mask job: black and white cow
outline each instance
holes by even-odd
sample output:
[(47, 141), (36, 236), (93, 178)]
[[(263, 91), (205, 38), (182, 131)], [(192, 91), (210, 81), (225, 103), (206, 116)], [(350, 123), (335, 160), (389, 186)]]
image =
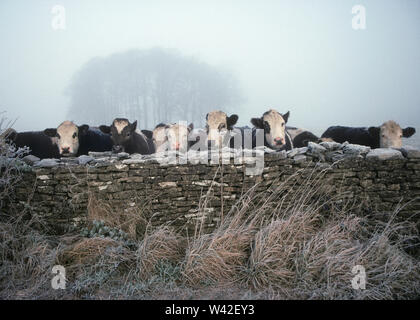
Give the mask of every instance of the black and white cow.
[(403, 129), (394, 121), (391, 120), (384, 123), (379, 127), (356, 127), (334, 126), (328, 128), (321, 136), (322, 139), (331, 139), (336, 142), (341, 143), (348, 141), (349, 143), (369, 146), (372, 148), (387, 148), (391, 147), (398, 148), (402, 148), (402, 137), (409, 138), (417, 131), (412, 127), (408, 127)]
[(116, 153), (122, 152), (126, 152), (130, 154), (136, 153), (143, 154), (151, 154), (155, 152), (155, 148), (152, 139), (149, 139), (145, 134), (140, 131), (136, 131), (137, 125), (137, 121), (130, 123), (128, 119), (124, 118), (116, 118), (110, 126), (102, 125), (98, 128), (104, 133), (107, 134), (111, 134), (111, 138), (113, 143), (112, 151)]
[(218, 148), (225, 146), (233, 147), (232, 131), (234, 127), (238, 120), (238, 116), (235, 114), (229, 116), (224, 112), (219, 110), (209, 112), (206, 116), (206, 123), (207, 143), (209, 148), (213, 147)]
[(89, 151), (101, 152), (106, 151), (111, 151), (112, 145), (111, 137), (108, 135), (101, 132), (98, 128), (90, 127), (86, 124), (78, 126), (71, 121), (65, 121), (56, 128), (49, 128), (44, 130), (44, 134), (55, 140), (57, 150), (60, 156), (72, 156), (87, 155)]
[(306, 130), (307, 129), (292, 127), (286, 126), (286, 130), (290, 137), (292, 141), (293, 148), (296, 148), (307, 147), (309, 142), (319, 143), (321, 139), (311, 132)]
[(13, 145), (18, 148), (28, 147), (30, 149), (29, 153), (41, 159), (50, 158), (59, 158), (59, 154), (55, 138), (52, 138), (46, 135), (43, 131), (39, 131), (17, 132), (13, 129), (8, 131), (4, 138), (5, 138), (6, 142)]
[(175, 150), (185, 152), (189, 149), (193, 142), (189, 140), (189, 136), (191, 132), (194, 128), (194, 126), (191, 122), (188, 126), (181, 123), (177, 123), (169, 124), (159, 123), (153, 131), (153, 141), (155, 145), (156, 152), (162, 152), (168, 150)]
[[(260, 129), (264, 130), (264, 145), (274, 150), (280, 151), (281, 150), (291, 150), (293, 146), (292, 140), (286, 130), (286, 124), (288, 120), (290, 113), (289, 111), (283, 115), (274, 109), (270, 109), (270, 110), (266, 112), (259, 118), (252, 118), (251, 122), (254, 126), (254, 133), (256, 129)], [(253, 147), (255, 147), (256, 141), (256, 134), (253, 134)]]

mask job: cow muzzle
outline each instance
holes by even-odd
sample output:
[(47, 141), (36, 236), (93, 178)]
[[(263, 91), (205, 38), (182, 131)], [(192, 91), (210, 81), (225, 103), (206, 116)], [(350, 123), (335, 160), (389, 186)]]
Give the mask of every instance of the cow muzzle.
[(117, 153), (124, 152), (124, 147), (120, 145), (114, 145), (112, 148), (112, 152), (115, 153)]

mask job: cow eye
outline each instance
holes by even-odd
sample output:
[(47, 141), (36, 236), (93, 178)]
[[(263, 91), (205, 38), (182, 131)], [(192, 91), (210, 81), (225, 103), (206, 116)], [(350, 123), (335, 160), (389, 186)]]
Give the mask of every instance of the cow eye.
[(61, 138), (59, 134), (57, 132), (56, 136), (59, 140)]
[(282, 127), (284, 127), (285, 123), (282, 123)]
[(225, 124), (221, 124), (220, 126), (219, 124), (219, 131), (226, 128), (226, 125)]
[(130, 135), (129, 131), (126, 135), (128, 138)]
[(74, 140), (77, 136), (77, 133), (74, 133), (72, 137), (73, 137)]

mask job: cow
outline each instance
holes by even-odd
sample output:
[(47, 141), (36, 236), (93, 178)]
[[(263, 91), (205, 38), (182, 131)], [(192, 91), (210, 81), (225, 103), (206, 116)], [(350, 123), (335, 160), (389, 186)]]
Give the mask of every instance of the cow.
[(107, 134), (111, 134), (111, 138), (113, 143), (112, 150), (114, 153), (125, 152), (130, 154), (137, 153), (146, 155), (147, 154), (151, 154), (155, 152), (155, 148), (152, 139), (149, 139), (145, 134), (140, 131), (136, 130), (137, 126), (137, 121), (130, 123), (128, 119), (124, 118), (115, 118), (110, 126), (102, 125), (98, 128), (104, 133)]
[(85, 124), (78, 126), (71, 121), (66, 120), (60, 124), (57, 128), (48, 128), (44, 130), (44, 134), (55, 140), (57, 150), (60, 156), (67, 157), (87, 155), (89, 151), (102, 152), (107, 151), (111, 151), (112, 143), (110, 136), (103, 133), (97, 128), (93, 127), (89, 127), (89, 125)]
[(47, 135), (42, 131), (34, 131), (18, 132), (10, 128), (4, 135), (6, 143), (13, 145), (17, 148), (29, 147), (29, 154), (33, 155), (41, 159), (50, 158), (59, 158), (60, 155), (57, 146), (56, 142), (56, 138), (52, 138)]
[(341, 143), (346, 141), (350, 143), (368, 146), (372, 148), (402, 148), (402, 137), (409, 138), (417, 131), (413, 127), (409, 127), (402, 129), (394, 120), (390, 120), (377, 127), (356, 127), (334, 126), (329, 127), (322, 135), (321, 138), (324, 139), (329, 138), (336, 142)]
[(283, 115), (273, 109), (271, 109), (266, 112), (259, 118), (252, 118), (250, 122), (254, 125), (253, 138), (253, 147), (257, 146), (256, 145), (256, 129), (260, 129), (264, 130), (264, 146), (265, 146), (277, 151), (286, 150), (291, 150), (293, 147), (293, 143), (291, 138), (286, 130), (286, 124), (290, 115), (289, 111)]
[(307, 129), (292, 127), (286, 126), (286, 131), (289, 135), (292, 141), (293, 148), (296, 148), (307, 147), (309, 142), (312, 142), (317, 143), (321, 142), (320, 138), (311, 132), (306, 130)]
[(160, 123), (155, 128), (153, 131), (153, 141), (155, 145), (156, 152), (160, 152), (168, 150), (175, 150), (183, 152), (186, 152), (192, 144), (192, 141), (189, 141), (189, 135), (194, 128), (194, 125), (191, 123), (187, 126), (183, 124), (179, 123), (168, 124)]
[(230, 146), (233, 146), (233, 139), (231, 139), (231, 131), (233, 130), (233, 126), (237, 123), (239, 117), (235, 114), (229, 116), (224, 112), (219, 110), (209, 112), (206, 116), (206, 125), (207, 141), (209, 148), (213, 147), (218, 148), (228, 144), (230, 140)]

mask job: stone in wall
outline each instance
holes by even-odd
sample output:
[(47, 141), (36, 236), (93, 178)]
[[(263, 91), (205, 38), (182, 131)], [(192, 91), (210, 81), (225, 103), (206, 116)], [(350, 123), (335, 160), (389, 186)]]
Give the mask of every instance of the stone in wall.
[[(308, 147), (279, 152), (267, 149), (241, 152), (237, 150), (225, 149), (220, 152), (189, 152), (185, 155), (173, 152), (168, 155), (162, 153), (153, 155), (98, 153), (94, 152), (77, 158), (45, 159), (26, 158), (25, 163), (32, 165), (30, 172), (24, 173), (22, 182), (16, 189), (16, 198), (13, 206), (29, 207), (33, 213), (43, 218), (51, 227), (52, 232), (63, 233), (86, 222), (89, 198), (94, 197), (115, 211), (139, 210), (155, 225), (171, 222), (173, 226), (193, 232), (198, 222), (203, 222), (203, 230), (209, 231), (216, 226), (222, 214), (226, 214), (243, 194), (253, 187), (258, 192), (268, 193), (276, 186), (283, 185), (292, 192), (316, 172), (324, 172), (324, 177), (330, 186), (352, 198), (367, 202), (374, 210), (393, 211), (399, 204), (411, 201), (401, 212), (401, 218), (412, 216), (420, 209), (420, 151), (406, 147), (399, 149), (374, 149), (356, 145), (325, 142), (320, 144), (310, 143)], [(263, 157), (261, 172), (257, 174), (252, 170), (258, 163), (256, 156)], [(204, 200), (208, 205), (203, 208)]]

